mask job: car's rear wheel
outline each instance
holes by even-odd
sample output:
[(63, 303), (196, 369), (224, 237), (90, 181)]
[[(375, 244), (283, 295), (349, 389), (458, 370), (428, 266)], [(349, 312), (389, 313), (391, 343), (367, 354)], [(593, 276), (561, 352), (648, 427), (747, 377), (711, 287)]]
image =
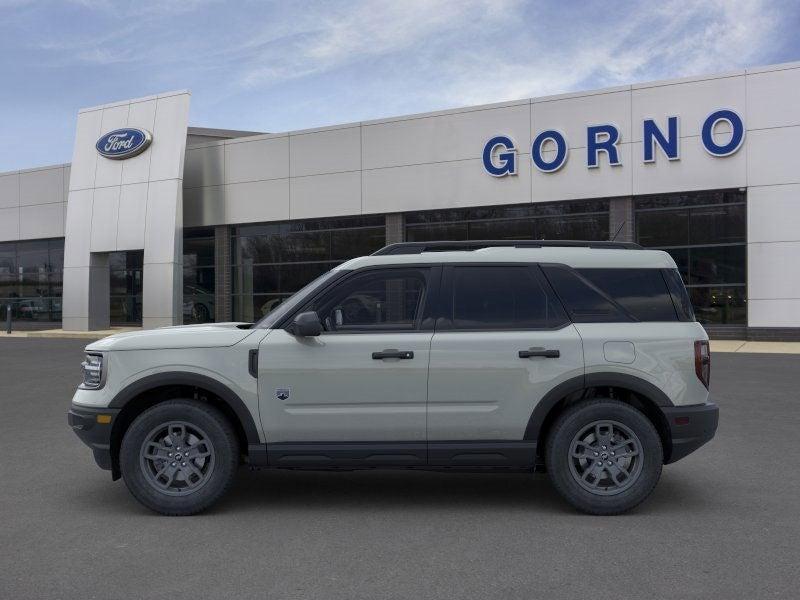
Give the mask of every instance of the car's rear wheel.
[(134, 420), (124, 435), (120, 452), (120, 467), (126, 485), (137, 500), (150, 509), (166, 515), (191, 515), (206, 509), (218, 500), (231, 485), (239, 462), (238, 444), (234, 430), (224, 415), (210, 405), (190, 400), (170, 400), (146, 410)]
[(658, 482), (663, 462), (663, 451), (660, 438), (654, 426), (642, 412), (627, 404), (616, 400), (600, 399), (580, 402), (567, 409), (555, 422), (547, 440), (546, 461), (549, 475), (558, 492), (574, 507), (591, 514), (606, 515), (617, 514), (630, 510), (646, 499)]

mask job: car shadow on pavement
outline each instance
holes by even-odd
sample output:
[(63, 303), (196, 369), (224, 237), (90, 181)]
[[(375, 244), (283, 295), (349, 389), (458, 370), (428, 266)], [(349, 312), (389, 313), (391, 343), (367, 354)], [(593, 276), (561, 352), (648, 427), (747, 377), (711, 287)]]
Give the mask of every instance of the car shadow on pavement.
[[(390, 470), (332, 472), (310, 471), (253, 471), (242, 467), (232, 488), (220, 502), (203, 514), (208, 516), (274, 509), (283, 509), (314, 511), (336, 509), (344, 511), (383, 508), (387, 510), (408, 509), (445, 509), (528, 510), (543, 514), (580, 515), (557, 494), (544, 474), (448, 473)], [(669, 514), (713, 507), (713, 500), (709, 498), (708, 489), (678, 476), (672, 477), (665, 473), (652, 495), (630, 514)], [(156, 515), (133, 500), (122, 481), (111, 482), (102, 477), (95, 485), (85, 481), (82, 485), (70, 488), (71, 501), (85, 509), (96, 513)]]

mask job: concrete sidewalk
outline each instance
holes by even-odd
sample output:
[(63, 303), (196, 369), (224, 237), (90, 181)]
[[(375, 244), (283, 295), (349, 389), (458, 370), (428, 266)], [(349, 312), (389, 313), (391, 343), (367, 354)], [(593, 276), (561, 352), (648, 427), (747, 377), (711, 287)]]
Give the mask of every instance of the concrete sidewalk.
[(787, 354), (800, 354), (800, 342), (778, 342), (756, 341), (722, 340), (711, 340), (711, 352), (762, 353)]

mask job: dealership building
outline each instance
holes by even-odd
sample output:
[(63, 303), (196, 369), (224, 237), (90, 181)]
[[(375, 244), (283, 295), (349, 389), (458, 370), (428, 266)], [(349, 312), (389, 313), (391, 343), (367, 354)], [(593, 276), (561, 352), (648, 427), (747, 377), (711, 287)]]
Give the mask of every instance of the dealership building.
[(72, 163), (0, 174), (0, 318), (10, 305), (15, 327), (90, 330), (119, 325), (151, 327), (211, 321), (255, 321), (316, 276), (352, 257), (367, 254), (389, 243), (404, 241), (495, 239), (565, 239), (630, 241), (671, 253), (689, 289), (697, 316), (714, 337), (745, 339), (800, 339), (800, 62), (715, 75), (647, 83), (282, 133), (262, 133), (189, 127), (190, 94), (183, 90), (79, 110)]

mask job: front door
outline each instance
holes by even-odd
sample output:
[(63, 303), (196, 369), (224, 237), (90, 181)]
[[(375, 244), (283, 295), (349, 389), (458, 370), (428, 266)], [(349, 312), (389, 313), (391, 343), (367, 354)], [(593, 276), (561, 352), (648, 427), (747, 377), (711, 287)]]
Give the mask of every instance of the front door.
[(432, 340), (429, 379), (429, 398), (428, 431), (430, 463), (434, 465), (461, 466), (529, 466), (533, 465), (535, 442), (524, 440), (524, 432), (536, 403), (555, 386), (584, 372), (582, 341), (537, 266), (523, 265), (465, 266), (446, 266), (442, 285), (443, 311)]
[(318, 337), (297, 337), (281, 329), (271, 331), (260, 344), (258, 365), (260, 414), (267, 439), (271, 465), (322, 466), (326, 464), (387, 464), (412, 465), (425, 463), (427, 378), (432, 326), (424, 317), (432, 294), (432, 282), (438, 283), (437, 267), (372, 269), (353, 273), (297, 312), (317, 311), (325, 331)]

